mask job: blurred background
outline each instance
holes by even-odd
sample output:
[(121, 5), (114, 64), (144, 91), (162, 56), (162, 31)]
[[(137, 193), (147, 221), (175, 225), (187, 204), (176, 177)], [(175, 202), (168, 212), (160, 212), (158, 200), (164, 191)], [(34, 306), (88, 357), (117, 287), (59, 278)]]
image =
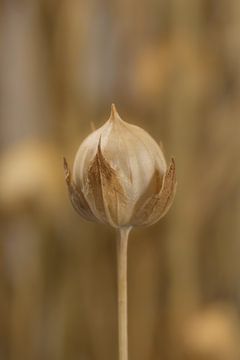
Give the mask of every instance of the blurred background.
[(173, 154), (177, 163), (178, 192), (172, 209), (164, 219), (151, 228), (132, 231), (129, 246), (129, 348), (131, 360), (240, 360), (240, 155), (240, 0), (113, 0), (57, 0), (0, 0), (0, 360), (117, 360), (117, 301), (115, 232), (109, 228), (81, 220), (70, 205), (62, 169), (62, 155), (72, 164), (78, 146), (92, 128), (101, 126), (109, 117), (111, 102), (115, 103), (122, 118), (143, 127), (163, 144), (168, 161)]

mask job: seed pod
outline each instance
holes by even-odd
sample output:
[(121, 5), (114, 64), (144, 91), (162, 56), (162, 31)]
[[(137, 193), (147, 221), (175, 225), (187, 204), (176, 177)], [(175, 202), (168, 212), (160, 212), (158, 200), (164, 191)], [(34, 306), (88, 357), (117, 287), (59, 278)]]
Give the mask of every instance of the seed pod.
[(113, 104), (111, 114), (108, 121), (100, 128), (88, 136), (80, 146), (75, 158), (72, 177), (66, 161), (64, 158), (65, 176), (73, 206), (81, 216), (88, 220), (106, 223), (116, 228), (127, 226), (145, 226), (153, 224), (166, 214), (172, 203), (175, 194), (176, 186), (175, 163), (173, 158), (168, 168), (162, 151), (158, 145), (148, 133), (139, 127), (127, 123), (121, 119)]

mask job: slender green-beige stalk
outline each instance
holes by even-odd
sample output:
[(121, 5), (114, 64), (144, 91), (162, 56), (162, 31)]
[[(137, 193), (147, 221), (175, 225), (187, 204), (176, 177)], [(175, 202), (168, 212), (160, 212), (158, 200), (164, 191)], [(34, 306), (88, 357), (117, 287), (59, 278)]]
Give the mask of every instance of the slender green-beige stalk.
[(128, 360), (128, 323), (127, 300), (127, 259), (128, 241), (129, 233), (132, 227), (124, 227), (119, 229), (119, 234), (117, 246), (118, 280), (118, 321), (119, 353), (119, 360)]

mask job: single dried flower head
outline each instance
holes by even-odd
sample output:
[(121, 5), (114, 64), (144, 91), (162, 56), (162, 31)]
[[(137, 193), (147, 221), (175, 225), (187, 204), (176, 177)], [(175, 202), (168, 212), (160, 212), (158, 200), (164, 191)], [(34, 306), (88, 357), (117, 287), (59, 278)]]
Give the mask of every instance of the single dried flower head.
[(175, 194), (176, 186), (175, 164), (173, 158), (168, 168), (162, 151), (158, 145), (148, 133), (139, 127), (127, 123), (121, 119), (113, 104), (111, 114), (108, 121), (100, 128), (89, 135), (80, 146), (75, 158), (72, 177), (66, 161), (64, 158), (65, 176), (71, 201), (77, 212), (85, 219), (109, 224), (116, 228), (128, 226), (145, 226), (153, 224), (166, 214), (172, 203)]

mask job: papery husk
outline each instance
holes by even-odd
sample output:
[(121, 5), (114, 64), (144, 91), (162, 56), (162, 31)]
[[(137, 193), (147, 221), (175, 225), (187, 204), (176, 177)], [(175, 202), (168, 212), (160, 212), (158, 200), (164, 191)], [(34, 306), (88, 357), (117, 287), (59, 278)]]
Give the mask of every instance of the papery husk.
[(150, 197), (144, 202), (140, 199), (139, 203), (136, 204), (135, 212), (133, 216), (132, 223), (133, 226), (148, 226), (153, 224), (160, 220), (167, 212), (171, 206), (175, 196), (177, 183), (176, 180), (176, 173), (175, 162), (173, 158), (172, 159), (170, 165), (162, 181), (162, 185), (159, 189), (159, 183), (160, 176), (157, 170), (154, 175), (155, 181), (157, 184), (157, 192)]

